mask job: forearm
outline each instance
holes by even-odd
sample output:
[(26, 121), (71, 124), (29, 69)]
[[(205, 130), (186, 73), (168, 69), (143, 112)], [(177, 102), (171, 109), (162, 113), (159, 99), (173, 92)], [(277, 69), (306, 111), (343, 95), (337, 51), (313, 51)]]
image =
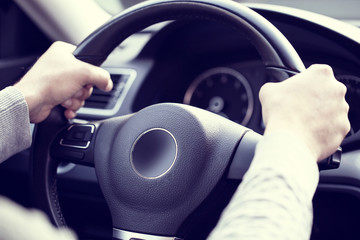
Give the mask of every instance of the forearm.
[(210, 240), (221, 239), (298, 239), (300, 240), (309, 239), (311, 231), (312, 221), (312, 200), (318, 181), (319, 175), (315, 159), (303, 143), (286, 135), (278, 134), (277, 135), (267, 136), (259, 143), (253, 162), (243, 181), (226, 210), (224, 212), (217, 226), (209, 238)]
[(31, 142), (30, 124), (29, 117), (29, 113), (27, 105), (24, 98), (20, 92), (12, 86), (0, 91), (0, 158), (0, 162), (2, 162), (14, 154), (23, 150), (31, 146)]

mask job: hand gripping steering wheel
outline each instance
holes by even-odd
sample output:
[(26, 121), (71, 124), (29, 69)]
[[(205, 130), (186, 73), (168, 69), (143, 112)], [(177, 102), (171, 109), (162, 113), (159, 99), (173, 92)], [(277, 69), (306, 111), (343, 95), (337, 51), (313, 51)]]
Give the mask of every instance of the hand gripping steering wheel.
[[(228, 178), (236, 178), (241, 179), (253, 156), (255, 146), (261, 136), (246, 128), (212, 113), (186, 105), (169, 103), (150, 106), (132, 115), (108, 119), (103, 121), (72, 125), (63, 119), (62, 112), (54, 110), (46, 121), (37, 126), (33, 152), (33, 184), (36, 191), (36, 200), (51, 217), (57, 226), (66, 226), (59, 204), (56, 187), (56, 170), (61, 159), (95, 167), (99, 183), (110, 210), (112, 217), (114, 239), (161, 239), (166, 240), (182, 238), (187, 225), (191, 222), (195, 213), (207, 203), (212, 196), (219, 195), (218, 191)], [(131, 35), (153, 24), (170, 20), (203, 20), (220, 23), (244, 34), (257, 49), (269, 74), (282, 80), (305, 69), (301, 60), (289, 42), (272, 24), (250, 9), (234, 2), (221, 0), (156, 0), (143, 3), (129, 9), (116, 16), (93, 33), (78, 46), (74, 54), (77, 58), (92, 64), (101, 65), (114, 48)]]

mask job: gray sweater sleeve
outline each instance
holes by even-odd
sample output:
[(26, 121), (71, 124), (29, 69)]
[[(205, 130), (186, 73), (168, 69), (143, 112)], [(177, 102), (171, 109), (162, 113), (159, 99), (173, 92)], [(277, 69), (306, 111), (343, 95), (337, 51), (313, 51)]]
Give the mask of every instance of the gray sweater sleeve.
[(228, 206), (224, 211), (216, 227), (208, 238), (208, 240), (236, 240), (240, 239), (245, 240), (264, 240), (272, 239), (283, 240), (287, 239), (300, 240), (309, 239), (311, 234), (313, 213), (312, 210), (312, 199), (318, 183), (319, 178), (319, 174), (316, 162), (308, 147), (302, 142), (290, 135), (283, 133), (279, 133), (264, 137), (257, 147), (255, 156), (249, 170), (244, 177), (243, 181), (238, 188)]
[(27, 104), (23, 96), (20, 91), (13, 87), (8, 87), (1, 91), (0, 92), (0, 163), (16, 153), (17, 153), (31, 146), (31, 137), (29, 116), (29, 112)]

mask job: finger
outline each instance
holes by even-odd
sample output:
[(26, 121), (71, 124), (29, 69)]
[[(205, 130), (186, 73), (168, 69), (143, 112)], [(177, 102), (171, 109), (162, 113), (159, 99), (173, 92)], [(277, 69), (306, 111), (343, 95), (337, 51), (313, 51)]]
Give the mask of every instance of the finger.
[(93, 91), (93, 86), (91, 85), (86, 85), (84, 88), (84, 92), (82, 98), (84, 100), (91, 96), (91, 95)]
[(71, 110), (76, 111), (82, 107), (84, 105), (85, 101), (80, 99), (72, 98), (67, 100), (61, 104), (64, 108)]
[(72, 119), (76, 117), (76, 112), (69, 109), (66, 109), (64, 113), (64, 116), (68, 119)]
[(109, 72), (99, 67), (94, 66), (87, 63), (83, 63), (87, 65), (88, 73), (86, 78), (85, 79), (86, 82), (82, 85), (93, 85), (104, 91), (110, 91), (113, 87), (113, 83), (110, 76)]
[(86, 99), (92, 94), (93, 88), (91, 85), (87, 85), (85, 86), (75, 93), (72, 97), (73, 98), (81, 100), (85, 100)]

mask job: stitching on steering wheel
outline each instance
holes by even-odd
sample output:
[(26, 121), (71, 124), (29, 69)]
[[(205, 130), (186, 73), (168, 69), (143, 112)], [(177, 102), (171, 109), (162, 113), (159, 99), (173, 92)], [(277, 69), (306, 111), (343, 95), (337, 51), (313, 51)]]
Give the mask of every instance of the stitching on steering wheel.
[(56, 213), (57, 215), (58, 220), (60, 221), (61, 226), (66, 227), (67, 227), (64, 217), (62, 213), (61, 208), (59, 202), (57, 191), (57, 183), (56, 176), (54, 175), (51, 180), (51, 195)]

